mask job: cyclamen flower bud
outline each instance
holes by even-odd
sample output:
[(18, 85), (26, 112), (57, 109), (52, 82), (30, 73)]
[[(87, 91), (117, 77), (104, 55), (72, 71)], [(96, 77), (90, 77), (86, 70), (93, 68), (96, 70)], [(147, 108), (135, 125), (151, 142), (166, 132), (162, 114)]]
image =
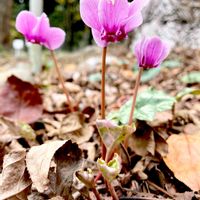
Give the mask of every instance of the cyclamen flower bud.
[(135, 54), (138, 62), (138, 66), (143, 68), (145, 69), (154, 68), (158, 67), (167, 56), (168, 56), (169, 52), (169, 48), (167, 44), (162, 41), (161, 40), (159, 37), (153, 37), (151, 38), (145, 38), (138, 42), (135, 47)]

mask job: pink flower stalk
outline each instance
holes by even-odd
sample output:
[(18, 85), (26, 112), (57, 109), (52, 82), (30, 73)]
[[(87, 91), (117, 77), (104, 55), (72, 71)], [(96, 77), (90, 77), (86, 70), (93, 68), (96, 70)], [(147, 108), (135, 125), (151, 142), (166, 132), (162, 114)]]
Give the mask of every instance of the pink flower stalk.
[(21, 11), (18, 15), (16, 19), (16, 28), (19, 32), (23, 34), (27, 41), (33, 43), (42, 45), (51, 50), (53, 50), (59, 48), (63, 43), (65, 39), (65, 33), (62, 29), (54, 27), (50, 27), (49, 20), (45, 13), (43, 13), (40, 17), (36, 17), (32, 12), (26, 11)]
[(167, 44), (162, 41), (161, 40), (159, 37), (153, 37), (151, 38), (145, 38), (138, 42), (135, 47), (135, 52), (139, 67), (143, 68), (144, 69), (155, 68), (159, 66), (160, 66), (161, 62), (166, 58), (169, 53), (169, 48)]
[(141, 13), (142, 8), (147, 4), (149, 0), (135, 0), (129, 4), (128, 0), (80, 0), (80, 11), (81, 17), (85, 24), (91, 28), (92, 30), (93, 37), (95, 41), (98, 45), (102, 47), (106, 47), (109, 42), (117, 42), (127, 38), (128, 33), (132, 31), (135, 28), (142, 24), (143, 19)]

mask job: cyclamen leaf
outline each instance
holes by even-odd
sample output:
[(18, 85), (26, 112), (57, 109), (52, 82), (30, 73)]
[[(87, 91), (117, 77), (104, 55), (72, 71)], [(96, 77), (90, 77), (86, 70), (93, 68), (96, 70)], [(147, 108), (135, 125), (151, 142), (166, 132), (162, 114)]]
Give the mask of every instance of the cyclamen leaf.
[(97, 123), (97, 128), (101, 137), (103, 142), (108, 150), (109, 150), (115, 146), (116, 145), (120, 143), (124, 140), (125, 136), (134, 132), (134, 127), (129, 126), (127, 125), (119, 126), (115, 125), (112, 121), (106, 120), (97, 120), (96, 125)]
[(143, 72), (141, 79), (141, 82), (147, 82), (151, 80), (158, 75), (161, 69), (162, 68), (152, 68), (154, 69), (149, 69)]
[(197, 72), (192, 72), (186, 75), (181, 78), (181, 81), (188, 84), (199, 83), (200, 83), (200, 72), (199, 72), (195, 71)]
[[(137, 98), (135, 110), (134, 114), (134, 118), (141, 120), (147, 121), (151, 121), (154, 119), (157, 112), (161, 112), (166, 110), (170, 110), (176, 100), (175, 98), (168, 95), (161, 91), (153, 90), (154, 89), (149, 89), (145, 91), (140, 93), (139, 94)], [(122, 124), (126, 124), (128, 122), (129, 114), (131, 109), (132, 99), (131, 99), (125, 103), (121, 108), (119, 111), (119, 119)]]
[(168, 60), (164, 61), (161, 65), (163, 67), (174, 68), (183, 66), (182, 65), (182, 63), (178, 60)]
[(112, 182), (120, 172), (122, 167), (121, 163), (121, 159), (118, 154), (115, 153), (113, 159), (111, 160), (107, 163), (102, 159), (98, 159), (97, 161), (97, 165), (103, 176), (106, 180)]

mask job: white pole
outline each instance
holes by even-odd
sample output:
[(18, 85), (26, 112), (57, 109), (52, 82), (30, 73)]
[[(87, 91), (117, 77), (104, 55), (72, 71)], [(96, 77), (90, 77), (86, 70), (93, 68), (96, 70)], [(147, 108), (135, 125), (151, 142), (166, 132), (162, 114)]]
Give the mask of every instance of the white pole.
[[(36, 74), (40, 73), (42, 65), (42, 50), (41, 46), (40, 46), (36, 44), (31, 44), (29, 48), (29, 54), (30, 60), (32, 64), (32, 71), (35, 75)], [(43, 0), (29, 0), (29, 10), (35, 14), (36, 16), (40, 16), (42, 14), (43, 10)]]

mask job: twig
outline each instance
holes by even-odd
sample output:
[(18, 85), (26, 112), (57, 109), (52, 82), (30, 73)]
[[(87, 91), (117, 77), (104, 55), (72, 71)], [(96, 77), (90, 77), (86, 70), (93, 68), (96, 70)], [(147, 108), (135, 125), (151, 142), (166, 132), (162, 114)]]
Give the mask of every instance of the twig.
[(165, 194), (169, 197), (173, 199), (174, 197), (174, 196), (170, 194), (162, 188), (157, 185), (154, 183), (148, 180), (147, 179), (147, 183), (155, 188)]

